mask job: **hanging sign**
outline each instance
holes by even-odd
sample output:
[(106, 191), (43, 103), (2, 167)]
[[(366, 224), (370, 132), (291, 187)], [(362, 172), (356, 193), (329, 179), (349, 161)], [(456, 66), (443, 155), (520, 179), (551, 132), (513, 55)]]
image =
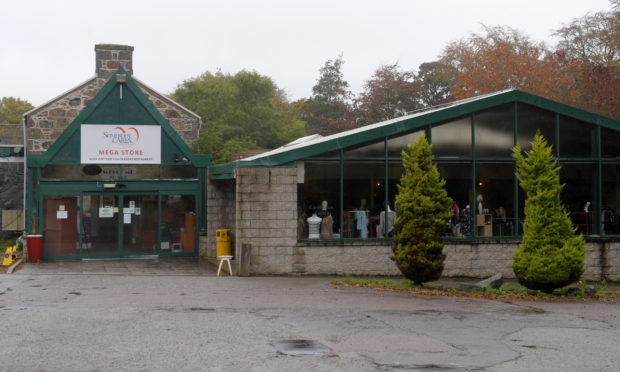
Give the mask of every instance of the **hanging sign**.
[(157, 125), (102, 125), (81, 124), (81, 164), (161, 164), (161, 127)]

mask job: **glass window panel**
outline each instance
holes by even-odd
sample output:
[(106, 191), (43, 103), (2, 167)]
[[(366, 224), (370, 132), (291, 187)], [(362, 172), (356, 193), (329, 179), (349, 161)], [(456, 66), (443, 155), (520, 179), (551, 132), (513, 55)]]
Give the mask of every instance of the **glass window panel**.
[(57, 165), (47, 164), (42, 170), (42, 178), (57, 179), (78, 179), (80, 174), (79, 166), (75, 165)]
[[(101, 172), (97, 175), (91, 177), (98, 178), (108, 180), (119, 180), (124, 179), (124, 172), (132, 172), (132, 170), (129, 166), (126, 170), (120, 165), (107, 164), (105, 165), (101, 165)], [(83, 171), (83, 177), (90, 178), (89, 176), (84, 174), (84, 169)]]
[(298, 177), (298, 239), (309, 239), (309, 228), (307, 219), (311, 217), (316, 213), (319, 218), (324, 219), (330, 216), (332, 221), (331, 232), (329, 226), (329, 220), (326, 221), (321, 236), (326, 239), (340, 237), (340, 161), (305, 161), (300, 172), (304, 177)]
[(197, 178), (197, 170), (195, 166), (189, 165), (163, 165), (162, 170), (163, 178), (170, 179), (193, 179)]
[(381, 224), (382, 220), (379, 221), (380, 225), (378, 232), (378, 237), (385, 237), (385, 233), (389, 237), (391, 237), (393, 233), (393, 220), (396, 216), (395, 209), (395, 199), (398, 192), (398, 185), (404, 172), (404, 168), (401, 161), (391, 161), (388, 165), (388, 203), (389, 207), (387, 215), (383, 220), (383, 224)]
[(470, 205), (472, 198), (472, 188), (471, 175), (472, 167), (471, 162), (436, 162), (441, 176), (446, 182), (446, 188), (448, 195), (453, 199), (454, 203), (450, 208), (454, 211), (453, 216), (447, 224), (446, 229), (446, 235), (457, 236), (471, 236), (473, 224), (472, 217), (472, 210)]
[(381, 141), (355, 148), (344, 150), (344, 157), (378, 157), (382, 158), (385, 157), (385, 151), (384, 142), (382, 139)]
[(511, 158), (512, 150), (514, 146), (514, 104), (510, 103), (479, 112), (475, 116), (476, 127), (475, 132), (475, 144), (477, 157), (498, 158)]
[(91, 178), (98, 178), (108, 180), (114, 180), (135, 179), (144, 178), (148, 179), (159, 178), (159, 165), (101, 165), (101, 172), (98, 176), (94, 176)]
[(471, 157), (471, 121), (469, 115), (460, 119), (446, 123), (433, 127), (431, 131), (432, 135), (433, 153), (436, 157)]
[[(157, 195), (125, 195), (123, 198), (123, 252), (139, 254), (156, 253), (157, 231)], [(184, 216), (178, 214), (179, 222), (182, 223)]]
[[(164, 195), (162, 198), (161, 208), (162, 212), (161, 221), (161, 237), (160, 252), (165, 253), (191, 253), (195, 252), (196, 213), (195, 212), (195, 197), (192, 195)], [(146, 226), (152, 226), (145, 215), (146, 222)], [(148, 244), (142, 247), (137, 249), (149, 249)], [(147, 206), (152, 206), (157, 207), (150, 202)], [(156, 217), (156, 209), (154, 214)]]
[(376, 238), (380, 214), (384, 210), (385, 194), (385, 163), (382, 161), (346, 161), (344, 165), (343, 183), (344, 191), (343, 231), (342, 233), (344, 238)]
[(620, 234), (619, 211), (620, 213), (620, 163), (603, 163), (602, 182), (602, 210), (601, 221), (602, 233), (610, 235), (616, 235)]
[(552, 112), (529, 105), (520, 103), (518, 105), (518, 129), (519, 133), (518, 140), (524, 150), (528, 150), (532, 147), (530, 143), (533, 139), (538, 128), (549, 144), (554, 145), (554, 152), (555, 150), (555, 120), (556, 114)]
[(512, 236), (516, 234), (515, 226), (517, 225), (514, 219), (514, 178), (515, 166), (514, 162), (498, 163), (476, 162), (476, 214), (477, 212), (476, 223), (478, 236)]
[(397, 137), (388, 139), (388, 157), (401, 157), (401, 152), (406, 149), (408, 144), (414, 144), (423, 132), (424, 134), (424, 130), (420, 130), (415, 132), (407, 134)]
[(123, 175), (123, 179), (158, 179), (160, 174), (159, 173), (159, 165), (153, 164), (146, 165), (124, 165), (122, 168)]
[[(562, 202), (570, 214), (572, 222), (577, 228), (578, 232), (586, 235), (594, 233), (593, 228), (593, 220), (595, 220), (593, 213), (594, 208), (593, 201), (593, 188), (595, 184), (595, 168), (593, 163), (561, 163), (560, 180), (565, 186), (561, 195)], [(586, 212), (586, 204), (588, 206)]]
[(560, 118), (560, 153), (561, 157), (591, 157), (596, 154), (596, 126), (579, 120), (561, 115)]
[(78, 224), (79, 196), (44, 196), (44, 211), (45, 215), (43, 237), (43, 256), (59, 256), (70, 255), (79, 253), (79, 228)]
[(601, 127), (601, 149), (602, 157), (609, 158), (616, 158), (620, 157), (620, 132), (613, 130), (607, 128)]
[(118, 255), (118, 224), (119, 218), (122, 218), (122, 210), (119, 211), (118, 204), (119, 196), (110, 194), (105, 195), (83, 195), (83, 211), (82, 224), (83, 228), (82, 247), (82, 252), (85, 256)]

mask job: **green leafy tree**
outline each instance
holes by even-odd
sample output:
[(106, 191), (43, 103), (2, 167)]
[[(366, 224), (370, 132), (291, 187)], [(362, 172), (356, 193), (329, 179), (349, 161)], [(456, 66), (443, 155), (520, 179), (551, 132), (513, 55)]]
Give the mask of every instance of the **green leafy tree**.
[(367, 80), (364, 86), (364, 90), (355, 101), (357, 118), (358, 123), (363, 125), (370, 124), (390, 119), (404, 115), (411, 111), (421, 108), (419, 101), (419, 88), (420, 84), (415, 81), (415, 76), (414, 72), (402, 70), (397, 63), (388, 65), (383, 65), (375, 71), (371, 79)]
[(405, 277), (419, 285), (425, 282), (436, 280), (440, 278), (444, 266), (443, 241), (442, 236), (447, 221), (451, 215), (449, 208), (451, 201), (445, 189), (445, 182), (441, 177), (437, 168), (433, 163), (433, 158), (431, 146), (423, 135), (412, 145), (408, 145), (408, 152), (402, 151), (404, 171), (399, 184), (395, 205), (397, 217), (394, 223), (395, 234), (393, 240), (393, 248), (397, 265)]
[(451, 66), (437, 61), (435, 62), (428, 62), (420, 64), (416, 78), (419, 85), (419, 98), (420, 104), (424, 107), (433, 106), (450, 102), (456, 100), (451, 91), (457, 80), (457, 71)]
[(33, 105), (26, 101), (19, 98), (9, 97), (2, 97), (0, 100), (0, 124), (20, 124), (22, 121), (22, 115), (26, 112), (33, 108)]
[(524, 232), (521, 244), (515, 253), (512, 268), (519, 282), (528, 288), (550, 292), (554, 289), (562, 287), (579, 280), (583, 272), (583, 263), (585, 255), (584, 238), (580, 235), (575, 235), (576, 230), (571, 223), (568, 213), (560, 202), (560, 196), (563, 186), (559, 180), (559, 166), (552, 156), (552, 148), (538, 131), (532, 143), (532, 148), (524, 154), (519, 144), (513, 150), (513, 156), (517, 161), (517, 176), (521, 186), (526, 193), (525, 208)]
[(569, 58), (586, 60), (593, 63), (608, 64), (618, 64), (620, 61), (620, 1), (616, 0), (611, 1), (613, 10), (586, 14), (582, 17), (573, 19), (570, 23), (554, 31), (554, 35), (560, 38), (557, 49), (565, 52)]
[(231, 161), (250, 148), (275, 148), (305, 135), (305, 123), (299, 119), (300, 106), (288, 103), (282, 92), (271, 79), (256, 72), (243, 70), (234, 75), (218, 72), (214, 74), (207, 72), (200, 76), (183, 82), (173, 93), (173, 98), (202, 117), (203, 122), (199, 137), (194, 146), (197, 152), (209, 154), (215, 163)]
[(323, 135), (328, 135), (356, 127), (353, 117), (353, 111), (349, 102), (351, 95), (348, 82), (344, 78), (342, 71), (342, 66), (344, 62), (341, 54), (338, 58), (326, 61), (323, 67), (319, 70), (320, 75), (313, 89), (313, 95), (303, 103), (303, 118), (307, 123), (307, 127), (308, 133), (317, 133)]

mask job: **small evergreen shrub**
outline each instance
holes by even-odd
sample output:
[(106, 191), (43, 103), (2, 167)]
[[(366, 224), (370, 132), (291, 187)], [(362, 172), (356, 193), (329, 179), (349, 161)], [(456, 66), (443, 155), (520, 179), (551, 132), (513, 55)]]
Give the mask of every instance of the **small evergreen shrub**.
[(532, 143), (532, 149), (523, 154), (521, 147), (517, 145), (513, 150), (513, 156), (517, 161), (517, 177), (526, 195), (522, 243), (515, 252), (512, 267), (518, 281), (527, 288), (549, 292), (579, 280), (583, 272), (583, 263), (585, 255), (585, 243), (582, 235), (577, 235), (567, 212), (560, 201), (560, 195), (564, 185), (560, 185), (558, 162), (552, 158), (552, 148), (538, 131)]
[(432, 163), (433, 157), (430, 145), (423, 134), (414, 145), (409, 144), (407, 150), (402, 152), (404, 171), (398, 186), (398, 192), (396, 196), (395, 207), (397, 216), (394, 223), (393, 249), (397, 266), (406, 278), (418, 285), (422, 283), (439, 279), (443, 270), (443, 264), (444, 260), (442, 235), (447, 221), (451, 215), (449, 208), (451, 201), (445, 189), (445, 181), (441, 178), (437, 167)]

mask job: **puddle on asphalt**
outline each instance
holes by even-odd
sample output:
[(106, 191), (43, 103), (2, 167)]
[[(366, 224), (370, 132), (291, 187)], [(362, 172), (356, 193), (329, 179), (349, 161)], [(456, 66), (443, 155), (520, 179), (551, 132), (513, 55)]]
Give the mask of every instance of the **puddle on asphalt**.
[(294, 356), (299, 355), (319, 355), (328, 354), (332, 352), (329, 348), (314, 340), (308, 340), (299, 339), (295, 340), (281, 340), (272, 342), (271, 345), (277, 349), (277, 351), (283, 354), (288, 355)]
[(231, 308), (223, 308), (201, 307), (191, 307), (187, 308), (171, 307), (157, 307), (156, 310), (171, 312), (189, 312), (210, 313), (233, 312), (237, 311)]
[(387, 372), (450, 372), (468, 372), (483, 371), (482, 368), (469, 367), (451, 366), (447, 366), (432, 364), (425, 365), (379, 365), (380, 369)]

